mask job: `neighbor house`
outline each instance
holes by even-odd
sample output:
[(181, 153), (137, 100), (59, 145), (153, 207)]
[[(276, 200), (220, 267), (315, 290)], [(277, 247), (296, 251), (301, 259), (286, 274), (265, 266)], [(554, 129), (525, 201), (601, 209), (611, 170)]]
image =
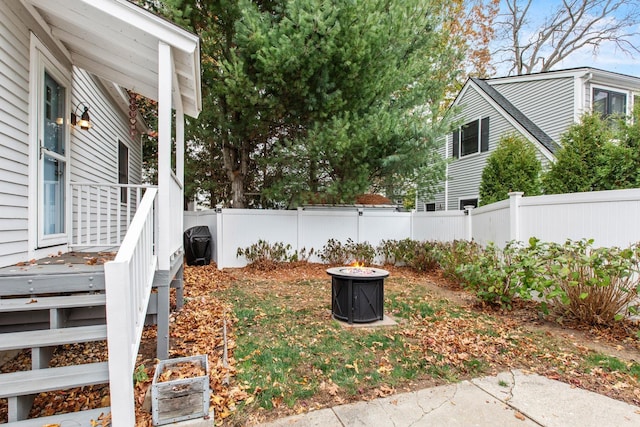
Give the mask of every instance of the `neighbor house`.
[[(61, 419), (85, 426), (100, 413), (111, 411), (114, 426), (135, 425), (132, 376), (145, 318), (158, 321), (158, 358), (168, 357), (169, 286), (181, 288), (184, 126), (184, 116), (198, 117), (201, 107), (199, 37), (126, 0), (13, 0), (0, 2), (0, 353), (31, 349), (31, 370), (0, 374), (0, 399), (7, 399), (9, 424), (28, 425), (61, 424)], [(111, 392), (111, 407), (65, 417), (26, 421), (33, 398), (37, 393), (108, 382)], [(158, 122), (158, 183), (151, 186), (142, 183), (142, 135), (147, 131), (133, 100), (138, 95), (157, 102)], [(108, 340), (108, 362), (49, 368), (52, 351), (60, 344)]]
[(538, 156), (544, 167), (555, 159), (554, 154), (560, 143), (561, 135), (586, 112), (596, 111), (605, 116), (616, 114), (628, 115), (633, 111), (634, 99), (640, 91), (640, 78), (586, 67), (518, 76), (487, 79), (472, 78), (467, 81), (454, 101), (452, 108), (457, 109), (454, 120), (461, 125), (447, 137), (442, 153), (449, 161), (446, 178), (441, 192), (418, 206), (424, 210), (457, 210), (466, 205), (478, 206), (479, 200), (479, 190), (483, 169), (490, 154), (496, 148), (501, 137), (510, 133), (520, 134), (535, 146)]

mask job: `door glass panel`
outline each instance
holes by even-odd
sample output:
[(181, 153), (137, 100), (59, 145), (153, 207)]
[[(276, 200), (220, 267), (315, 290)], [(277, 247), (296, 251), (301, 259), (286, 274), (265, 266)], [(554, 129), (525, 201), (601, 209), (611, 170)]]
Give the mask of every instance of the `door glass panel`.
[(43, 200), (44, 218), (43, 230), (45, 235), (64, 233), (65, 215), (64, 207), (65, 185), (65, 163), (47, 155), (44, 155), (44, 169)]
[(65, 88), (56, 82), (49, 74), (45, 72), (44, 93), (44, 148), (61, 155), (65, 154), (64, 129), (65, 93)]

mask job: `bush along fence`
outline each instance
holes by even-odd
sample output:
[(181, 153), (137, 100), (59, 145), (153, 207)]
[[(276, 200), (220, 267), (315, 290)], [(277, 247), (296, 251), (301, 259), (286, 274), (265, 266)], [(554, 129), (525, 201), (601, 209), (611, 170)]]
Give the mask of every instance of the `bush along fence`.
[[(467, 211), (405, 212), (385, 211), (363, 207), (347, 210), (334, 208), (307, 210), (302, 208), (293, 211), (269, 210), (221, 209), (184, 213), (184, 229), (197, 225), (208, 225), (213, 237), (213, 258), (219, 268), (245, 266), (248, 260), (244, 255), (237, 256), (237, 248), (245, 248), (261, 240), (268, 242), (280, 242), (299, 253), (303, 248), (321, 248), (331, 239), (344, 244), (350, 239), (354, 243), (370, 242), (375, 248), (384, 240), (405, 240), (451, 242), (458, 240), (473, 241), (483, 246), (493, 243), (497, 248), (504, 249), (509, 241), (528, 241), (532, 236), (544, 242), (562, 244), (568, 239), (578, 241), (584, 238), (594, 239), (594, 245), (600, 247), (626, 247), (640, 240), (640, 223), (637, 219), (640, 211), (640, 189), (523, 197), (522, 193), (510, 193), (510, 199)], [(322, 261), (315, 252), (309, 256), (309, 261)]]
[[(370, 264), (377, 260), (386, 265), (406, 266), (420, 272), (442, 270), (444, 276), (476, 295), (483, 303), (510, 310), (515, 300), (535, 300), (543, 314), (553, 313), (590, 325), (612, 326), (616, 321), (639, 314), (640, 294), (640, 244), (634, 244), (624, 249), (593, 247), (593, 240), (566, 241), (562, 244), (544, 242), (532, 237), (527, 244), (511, 240), (502, 250), (491, 243), (485, 247), (473, 242), (461, 240), (451, 242), (417, 241), (411, 239), (382, 241), (377, 248), (366, 242), (356, 243), (351, 240), (344, 243), (331, 239), (318, 251), (319, 258), (325, 263), (345, 265), (355, 261)], [(246, 248), (238, 248), (238, 254), (249, 258), (251, 264), (259, 268), (270, 268), (277, 262), (306, 261), (313, 250), (297, 252), (279, 242), (272, 244), (261, 240)]]

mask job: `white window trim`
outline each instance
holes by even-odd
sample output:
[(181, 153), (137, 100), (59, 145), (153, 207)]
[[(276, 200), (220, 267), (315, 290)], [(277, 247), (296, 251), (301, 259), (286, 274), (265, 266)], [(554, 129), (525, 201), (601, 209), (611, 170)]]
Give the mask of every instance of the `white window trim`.
[(633, 94), (631, 91), (619, 88), (598, 84), (592, 83), (589, 91), (590, 107), (590, 111), (593, 112), (594, 110), (594, 91), (597, 89), (605, 90), (606, 91), (624, 94), (626, 98), (625, 107), (625, 116), (631, 115), (632, 109), (633, 99)]
[[(70, 134), (69, 123), (71, 104), (72, 80), (72, 71), (64, 66), (38, 38), (35, 34), (30, 33), (29, 101), (29, 193), (28, 248), (29, 258), (37, 258), (44, 254), (48, 254), (57, 249), (66, 251), (71, 223), (70, 164)], [(42, 88), (45, 69), (63, 85), (67, 88), (64, 117), (65, 123), (65, 137), (67, 145), (64, 156), (66, 161), (65, 174), (65, 232), (41, 240), (39, 235), (41, 227), (40, 222), (39, 207), (40, 189), (39, 185), (40, 129), (39, 118)]]

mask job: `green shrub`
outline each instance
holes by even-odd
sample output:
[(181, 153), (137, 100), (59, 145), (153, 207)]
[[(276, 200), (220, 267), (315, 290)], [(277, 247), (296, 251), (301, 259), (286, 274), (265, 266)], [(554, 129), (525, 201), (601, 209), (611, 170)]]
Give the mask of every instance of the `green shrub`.
[(349, 238), (344, 244), (335, 239), (329, 239), (318, 255), (323, 261), (329, 264), (341, 264), (343, 265), (355, 262), (361, 262), (367, 265), (372, 264), (375, 258), (376, 252), (372, 245), (367, 242), (357, 243)]
[(412, 257), (419, 243), (418, 241), (407, 238), (402, 240), (382, 240), (376, 251), (380, 257), (383, 264), (389, 265), (400, 266), (407, 265)]
[(483, 170), (479, 193), (481, 206), (508, 199), (508, 193), (514, 191), (522, 191), (528, 196), (540, 195), (541, 191), (540, 175), (542, 168), (541, 164), (536, 155), (536, 151), (533, 145), (521, 136), (513, 134), (501, 137), (497, 148), (489, 157)]
[(522, 253), (517, 242), (510, 242), (502, 251), (491, 243), (483, 250), (478, 252), (476, 257), (465, 263), (458, 266), (457, 271), (462, 280), (463, 286), (475, 293), (480, 300), (493, 305), (497, 305), (511, 310), (514, 297), (522, 292), (522, 283), (520, 271)]
[(440, 265), (441, 252), (439, 243), (427, 241), (421, 242), (407, 238), (402, 240), (383, 240), (376, 250), (381, 259), (383, 264), (398, 266), (408, 266), (417, 271), (432, 271), (438, 269)]
[(437, 270), (440, 266), (441, 253), (439, 243), (426, 241), (425, 242), (417, 243), (411, 256), (407, 261), (407, 265), (414, 269), (414, 270), (424, 272)]
[(261, 238), (258, 242), (246, 248), (237, 248), (237, 256), (244, 256), (250, 264), (257, 264), (264, 265), (272, 263), (306, 261), (313, 255), (315, 249), (311, 248), (308, 252), (305, 247), (298, 251), (292, 251), (291, 245), (278, 242), (271, 244)]
[(478, 244), (472, 241), (460, 240), (453, 240), (455, 241), (440, 244), (439, 249), (440, 253), (438, 258), (444, 276), (459, 283), (463, 281), (459, 271), (460, 266), (475, 262), (482, 252), (482, 247)]
[(593, 240), (584, 239), (579, 241), (569, 240), (562, 245), (551, 243), (539, 244), (536, 253), (539, 257), (542, 267), (542, 273), (538, 280), (542, 285), (538, 289), (544, 289), (544, 298), (560, 313), (571, 316), (585, 324), (594, 325), (611, 325), (617, 320), (622, 319), (628, 310), (633, 310), (632, 303), (636, 301), (640, 293), (640, 248), (637, 243), (624, 250), (616, 247), (606, 248), (593, 248)]

